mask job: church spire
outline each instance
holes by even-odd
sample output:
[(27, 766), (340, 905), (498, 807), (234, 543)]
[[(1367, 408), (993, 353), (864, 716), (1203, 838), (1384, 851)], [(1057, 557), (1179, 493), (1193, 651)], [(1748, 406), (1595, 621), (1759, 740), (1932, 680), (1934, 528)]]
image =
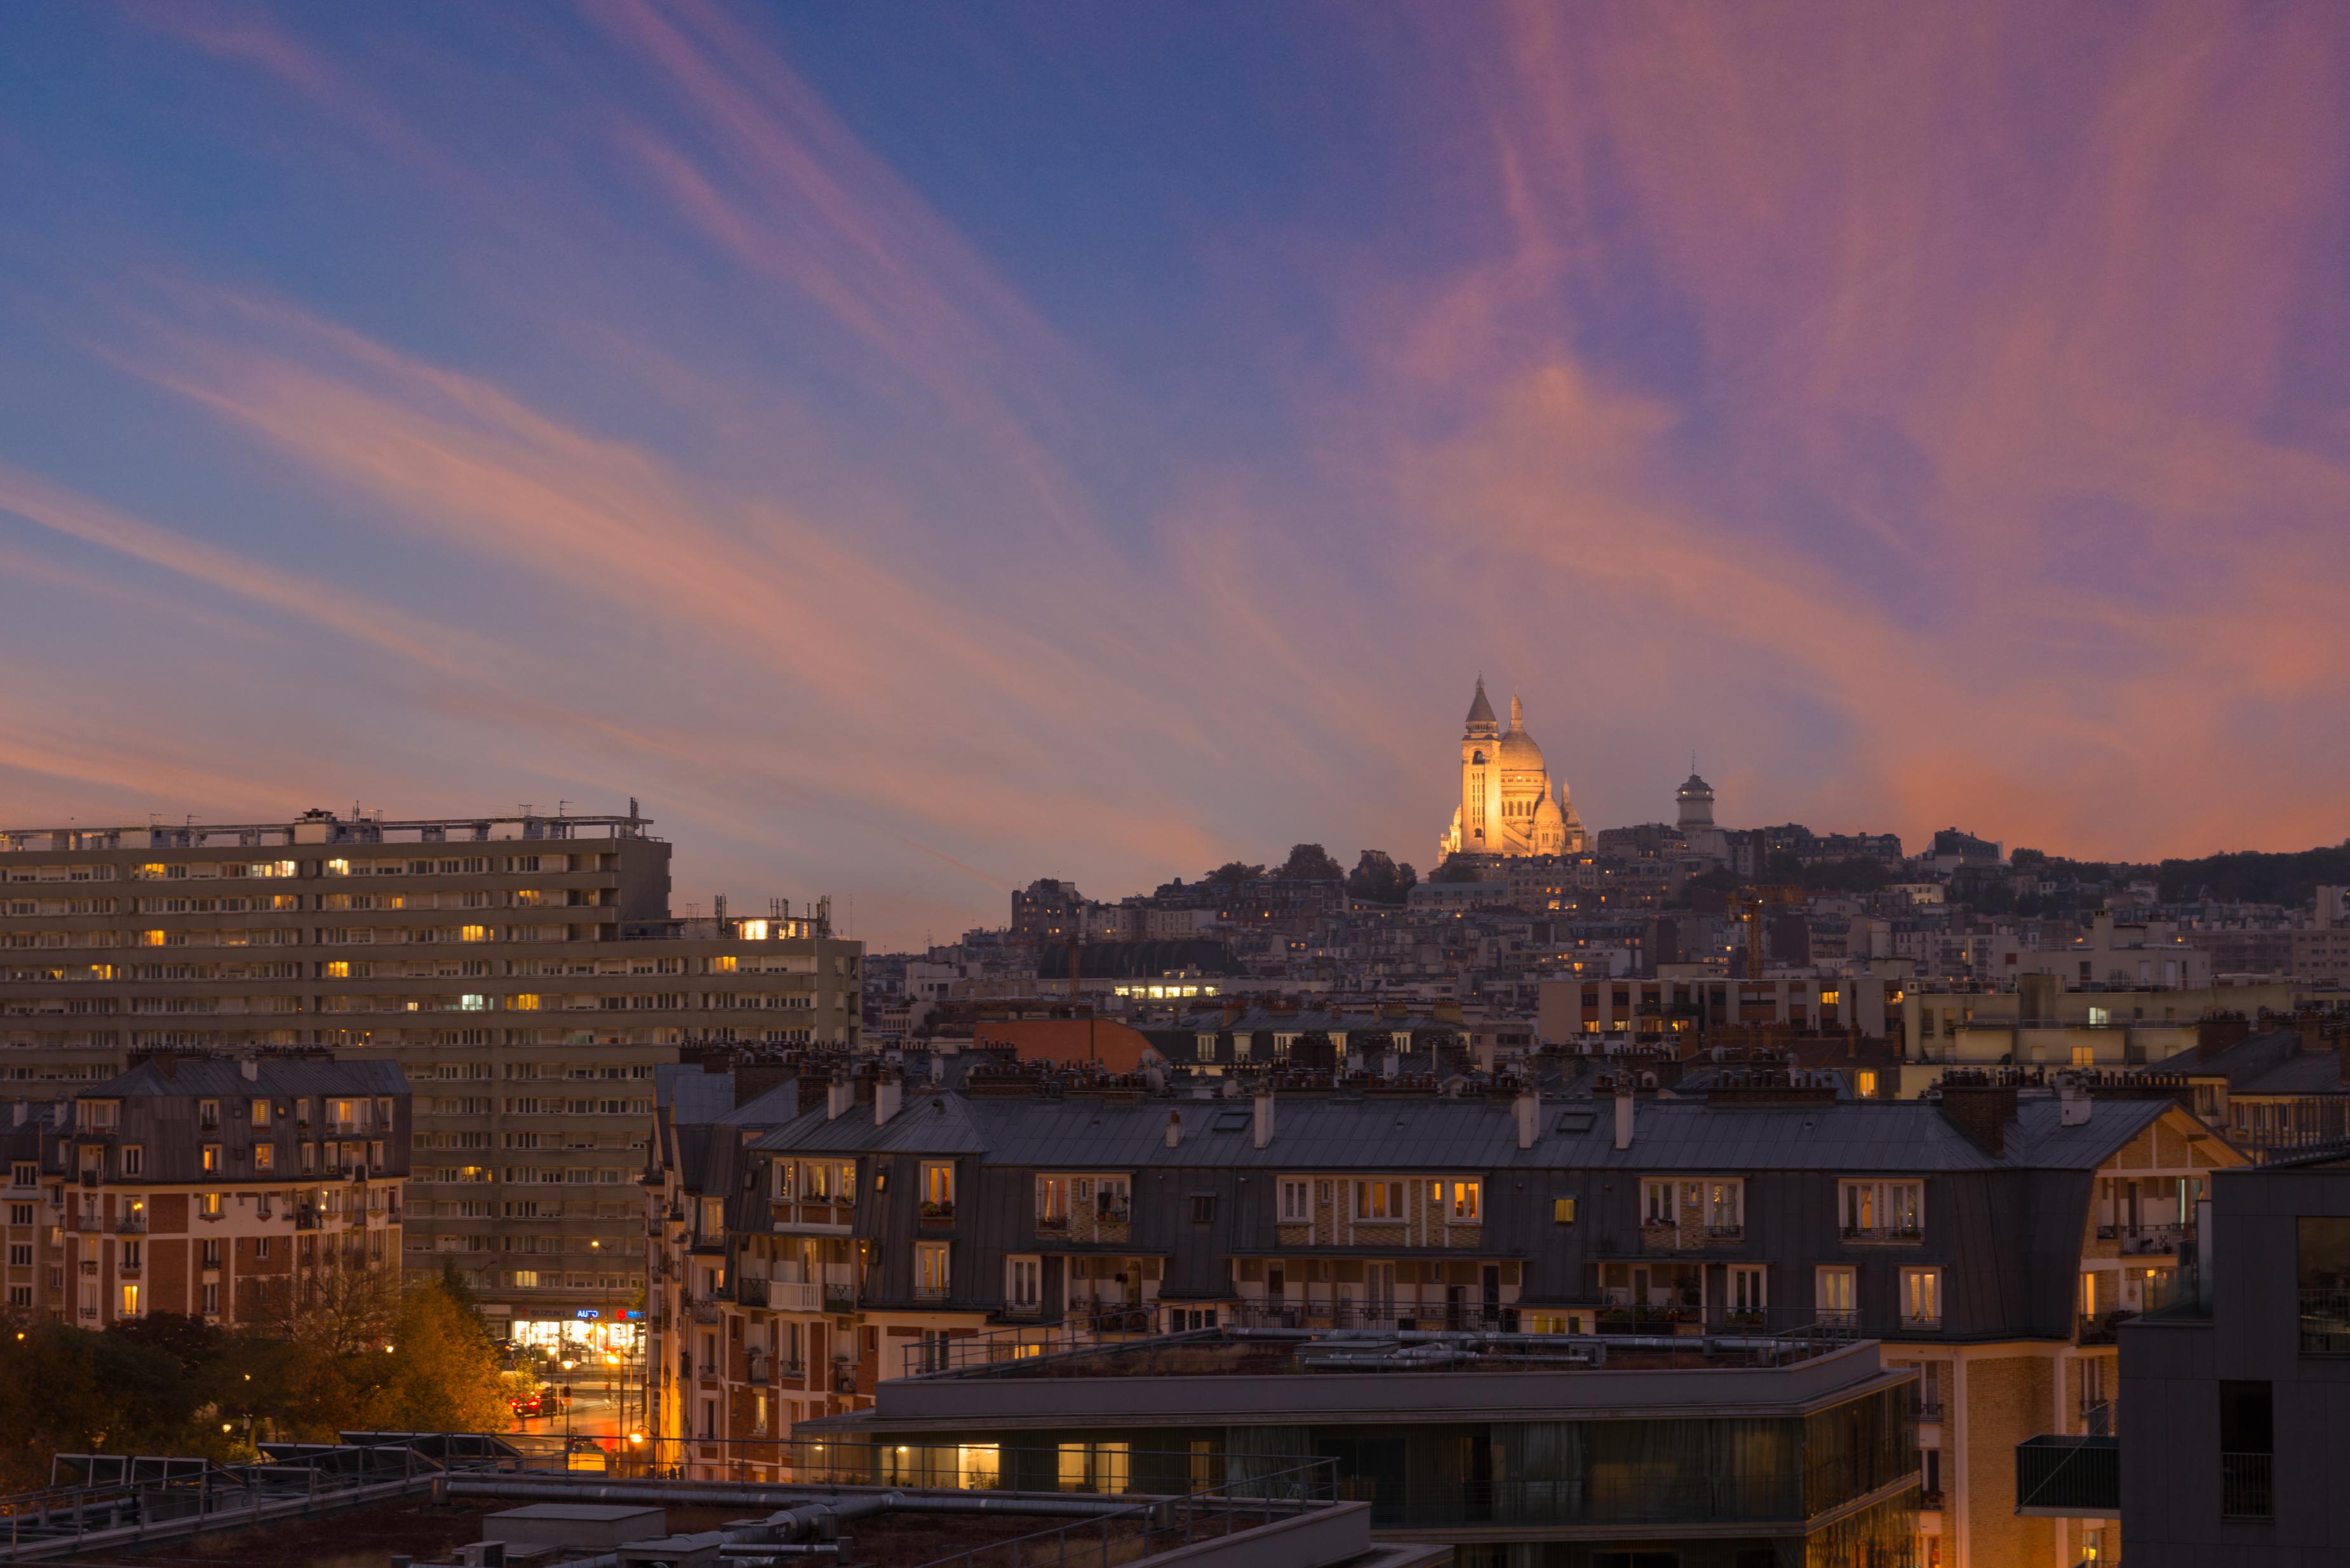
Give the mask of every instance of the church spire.
[(1471, 727), (1482, 725), (1492, 728), (1496, 723), (1494, 711), (1487, 697), (1481, 675), (1477, 680), (1474, 697), (1467, 716), (1467, 723)]
[(1513, 689), (1510, 707), (1510, 727), (1513, 732), (1523, 732), (1523, 705), (1519, 695)]

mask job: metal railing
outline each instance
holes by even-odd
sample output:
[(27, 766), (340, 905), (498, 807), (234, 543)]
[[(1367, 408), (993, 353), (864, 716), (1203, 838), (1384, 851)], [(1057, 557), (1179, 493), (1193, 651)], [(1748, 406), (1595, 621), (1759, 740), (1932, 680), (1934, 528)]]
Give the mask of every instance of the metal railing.
[(2350, 1289), (2325, 1287), (2302, 1287), (2299, 1292), (2299, 1332), (2302, 1355), (2350, 1355)]
[(912, 1376), (1068, 1353), (1150, 1330), (1152, 1314), (1149, 1309), (1138, 1308), (1067, 1318), (1056, 1323), (1011, 1326), (981, 1334), (958, 1335), (907, 1345), (902, 1350), (901, 1375)]
[(1047, 1529), (935, 1559), (921, 1568), (1110, 1568), (1202, 1541), (1228, 1536), (1341, 1502), (1335, 1459), (1319, 1459), (1285, 1464), (1269, 1459), (1227, 1466), (1221, 1481), (1178, 1496), (1153, 1499), (1129, 1509)]
[(2242, 1520), (2270, 1520), (2274, 1518), (2273, 1455), (2270, 1453), (2221, 1452), (2221, 1518)]

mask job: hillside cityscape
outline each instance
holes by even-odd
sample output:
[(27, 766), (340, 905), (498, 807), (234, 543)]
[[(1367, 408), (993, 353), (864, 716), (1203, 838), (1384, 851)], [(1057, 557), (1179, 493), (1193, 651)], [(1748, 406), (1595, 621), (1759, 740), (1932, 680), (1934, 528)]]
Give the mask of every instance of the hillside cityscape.
[[(2300, 1355), (2350, 1344), (2349, 1208), (2278, 1254), (2246, 1252), (2269, 1189), (2326, 1195), (2350, 1149), (2350, 848), (2090, 864), (1947, 828), (1912, 847), (1889, 833), (1740, 826), (1694, 771), (1657, 821), (1586, 830), (1513, 701), (1504, 729), (1479, 682), (1461, 739), (1461, 796), (1425, 878), (1396, 855), (1306, 845), (1108, 902), (1044, 877), (1012, 894), (1004, 923), (920, 953), (873, 954), (833, 931), (828, 896), (677, 916), (665, 841), (645, 813), (395, 820), (314, 810), (286, 823), (5, 831), (8, 1293), (12, 1483), (70, 1507), (76, 1541), (112, 1539), (140, 1477), (103, 1455), (166, 1451), (196, 1476), (282, 1476), (285, 1461), (445, 1470), (452, 1443), (353, 1432), (464, 1432), (495, 1464), (647, 1479), (635, 1501), (694, 1502), (661, 1484), (872, 1484), (1242, 1495), (1275, 1464), (1319, 1466), (1312, 1491), (1364, 1501), (1360, 1552), (1494, 1553), (1479, 1541), (1605, 1541), (1687, 1555), (1723, 1538), (1835, 1562), (2111, 1560), (2130, 1444), (2178, 1448), (2167, 1403), (2229, 1315), (2298, 1293)], [(1308, 1401), (1281, 1427), (1246, 1425), (1261, 1385)], [(2240, 1458), (2226, 1469), (2232, 1511), (2273, 1495)], [(1482, 1377), (1503, 1373), (1534, 1402), (1498, 1413)], [(486, 1480), (484, 1499), (543, 1495)]]
[(1553, 0), (304, 5), (286, 0), (114, 0), (0, 11), (0, 1568), (2350, 1568), (2350, 5), (2319, 0), (1597, 5)]

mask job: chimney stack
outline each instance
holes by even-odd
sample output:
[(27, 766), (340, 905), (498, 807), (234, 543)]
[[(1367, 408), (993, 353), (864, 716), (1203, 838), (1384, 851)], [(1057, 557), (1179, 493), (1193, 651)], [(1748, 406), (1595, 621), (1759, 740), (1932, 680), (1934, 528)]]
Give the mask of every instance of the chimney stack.
[(1170, 1149), (1178, 1148), (1181, 1143), (1182, 1127), (1180, 1111), (1170, 1110), (1165, 1131), (1165, 1147)]
[(903, 1083), (894, 1072), (880, 1076), (875, 1084), (874, 1101), (874, 1124), (877, 1127), (886, 1125), (900, 1108)]
[(1513, 1103), (1518, 1145), (1521, 1150), (1531, 1149), (1539, 1138), (1540, 1102), (1539, 1095), (1531, 1087), (1515, 1096)]
[(1274, 1130), (1274, 1100), (1273, 1091), (1269, 1088), (1258, 1090), (1253, 1098), (1253, 1147), (1261, 1150), (1268, 1147), (1273, 1138)]
[(239, 1066), (241, 1075), (246, 1082), (257, 1082), (258, 1061), (256, 1057), (249, 1054), (240, 1058)]
[(2058, 1091), (2061, 1127), (2068, 1127), (2085, 1125), (2091, 1120), (2094, 1100), (2086, 1086), (2076, 1077), (2069, 1075), (2059, 1079)]
[(1619, 1151), (1630, 1148), (1634, 1138), (1636, 1106), (1636, 1096), (1630, 1085), (1627, 1083), (1619, 1085), (1616, 1096), (1614, 1110), (1614, 1147)]
[(2003, 1155), (2005, 1124), (2016, 1116), (2017, 1091), (2012, 1085), (1955, 1085), (1946, 1082), (1940, 1085), (1940, 1109), (1947, 1121), (1994, 1158)]
[(854, 1087), (846, 1076), (835, 1075), (828, 1087), (827, 1104), (827, 1120), (836, 1119), (848, 1110), (854, 1105)]

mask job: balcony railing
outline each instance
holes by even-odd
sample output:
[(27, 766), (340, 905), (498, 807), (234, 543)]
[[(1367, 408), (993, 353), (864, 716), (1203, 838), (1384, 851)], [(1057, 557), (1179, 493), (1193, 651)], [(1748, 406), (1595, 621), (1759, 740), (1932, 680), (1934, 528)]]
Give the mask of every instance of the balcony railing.
[(948, 1283), (933, 1284), (916, 1284), (912, 1290), (913, 1300), (922, 1302), (943, 1302), (951, 1299), (951, 1288)]
[(2192, 1224), (2162, 1223), (2137, 1225), (2099, 1225), (2096, 1231), (2097, 1240), (2114, 1241), (2122, 1255), (2154, 1255), (2174, 1252), (2183, 1246), (2191, 1245), (2197, 1234)]
[(2350, 1289), (2303, 1286), (2300, 1292), (2300, 1348), (2303, 1355), (2350, 1355)]
[(2119, 1324), (2139, 1315), (2135, 1312), (2117, 1309), (2102, 1314), (2083, 1316), (2078, 1321), (2078, 1343), (2085, 1345), (2115, 1344)]
[(2268, 1453), (2221, 1452), (2221, 1516), (2226, 1519), (2266, 1521), (2274, 1519), (2273, 1454)]
[(1916, 1243), (1923, 1241), (1923, 1227), (1918, 1224), (1888, 1224), (1885, 1225), (1845, 1226), (1840, 1228), (1839, 1234), (1842, 1240), (1848, 1242), (1875, 1243)]

